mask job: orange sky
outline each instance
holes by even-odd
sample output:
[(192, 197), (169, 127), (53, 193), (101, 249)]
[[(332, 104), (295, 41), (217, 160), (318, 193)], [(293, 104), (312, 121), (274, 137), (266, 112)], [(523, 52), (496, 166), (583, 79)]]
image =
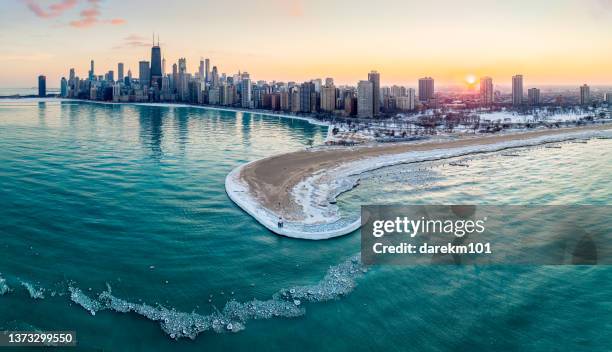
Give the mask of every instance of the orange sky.
[(98, 75), (115, 67), (120, 60), (137, 75), (137, 61), (148, 58), (151, 32), (161, 33), (162, 50), (170, 65), (180, 57), (187, 57), (189, 71), (195, 71), (199, 57), (208, 57), (223, 72), (249, 71), (254, 79), (300, 81), (315, 78), (333, 77), (337, 82), (353, 84), (374, 69), (380, 72), (383, 85), (398, 84), (414, 86), (420, 76), (433, 76), (438, 84), (463, 83), (467, 75), (494, 77), (494, 84), (510, 84), (512, 74), (523, 73), (527, 86), (539, 84), (612, 84), (612, 0), (551, 0), (502, 2), (486, 0), (444, 1), (439, 0), (423, 1), (390, 0), (373, 2), (364, 0), (228, 0), (224, 1), (198, 0), (175, 0), (170, 7), (167, 1), (24, 0), (11, 2), (0, 15), (0, 45), (7, 50), (0, 51), (0, 87), (35, 86), (37, 74), (47, 74), (50, 87), (58, 86), (59, 78), (66, 75), (70, 67), (76, 67), (78, 75), (85, 77), (91, 57), (96, 60)]

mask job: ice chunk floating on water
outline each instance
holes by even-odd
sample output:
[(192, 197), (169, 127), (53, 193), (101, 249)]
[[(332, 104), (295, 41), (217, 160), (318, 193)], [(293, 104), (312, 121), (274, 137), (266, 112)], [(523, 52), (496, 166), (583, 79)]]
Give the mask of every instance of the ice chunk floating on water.
[(307, 286), (299, 286), (279, 291), (270, 299), (263, 301), (257, 299), (247, 302), (229, 301), (222, 310), (206, 315), (191, 313), (181, 312), (161, 306), (155, 306), (130, 302), (114, 296), (110, 286), (96, 298), (91, 298), (86, 295), (78, 288), (70, 287), (72, 301), (83, 307), (92, 315), (101, 310), (108, 310), (123, 313), (135, 313), (153, 321), (158, 322), (164, 332), (174, 339), (188, 337), (194, 339), (199, 333), (211, 330), (218, 333), (227, 332), (237, 332), (243, 329), (249, 320), (266, 319), (277, 317), (291, 318), (300, 316), (305, 314), (305, 309), (301, 306), (304, 301), (315, 302), (336, 299), (351, 292), (356, 284), (355, 280), (365, 272), (365, 268), (361, 263), (359, 255), (355, 255), (339, 265), (330, 268), (323, 279), (318, 284)]

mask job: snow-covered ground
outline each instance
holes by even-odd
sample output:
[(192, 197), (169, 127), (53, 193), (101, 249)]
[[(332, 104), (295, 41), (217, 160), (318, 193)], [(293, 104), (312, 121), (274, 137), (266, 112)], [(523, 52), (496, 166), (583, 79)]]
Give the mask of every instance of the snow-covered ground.
[(355, 187), (360, 174), (369, 171), (384, 167), (405, 163), (437, 160), (445, 158), (456, 157), (476, 153), (497, 151), (509, 148), (529, 146), (575, 139), (584, 139), (600, 136), (612, 138), (612, 129), (607, 130), (570, 132), (560, 134), (540, 136), (535, 138), (509, 141), (485, 145), (477, 145), (448, 149), (436, 149), (425, 151), (415, 151), (398, 154), (387, 155), (341, 164), (334, 168), (321, 171), (304, 180), (293, 188), (291, 195), (301, 207), (305, 220), (300, 222), (290, 222), (285, 220), (283, 228), (278, 227), (279, 216), (259, 203), (250, 192), (247, 184), (243, 182), (240, 176), (241, 171), (247, 164), (237, 167), (226, 178), (225, 184), (227, 193), (233, 201), (268, 229), (277, 234), (290, 237), (315, 240), (325, 239), (341, 236), (352, 232), (360, 227), (361, 220), (356, 213), (351, 217), (342, 217), (339, 213), (338, 207), (334, 204), (337, 196), (342, 193)]

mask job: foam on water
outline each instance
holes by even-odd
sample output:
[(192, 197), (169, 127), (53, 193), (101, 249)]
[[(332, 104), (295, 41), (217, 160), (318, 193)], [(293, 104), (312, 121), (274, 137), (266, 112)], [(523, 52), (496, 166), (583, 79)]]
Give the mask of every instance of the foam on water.
[(305, 310), (301, 305), (302, 301), (311, 302), (318, 302), (336, 299), (351, 292), (356, 287), (356, 280), (367, 271), (361, 263), (359, 255), (355, 255), (337, 266), (330, 267), (325, 276), (321, 281), (313, 285), (299, 286), (281, 290), (274, 294), (272, 298), (264, 301), (255, 299), (247, 302), (229, 301), (222, 310), (206, 315), (176, 311), (160, 305), (156, 306), (130, 302), (113, 295), (110, 285), (96, 298), (92, 298), (84, 294), (79, 288), (69, 287), (72, 301), (76, 303), (93, 315), (102, 310), (107, 310), (122, 313), (135, 313), (153, 321), (159, 322), (161, 329), (173, 339), (183, 338), (187, 337), (193, 339), (199, 334), (206, 331), (213, 331), (218, 333), (229, 332), (237, 332), (244, 329), (246, 323), (250, 320), (270, 319), (275, 317), (290, 318), (297, 317), (305, 314)]
[(41, 287), (37, 287), (30, 283), (29, 282), (21, 281), (21, 285), (26, 288), (31, 298), (36, 299), (44, 299), (45, 297), (44, 295), (45, 289)]
[(4, 279), (1, 275), (0, 277), (0, 296), (1, 296), (11, 291), (11, 290), (7, 283), (6, 284), (6, 279)]

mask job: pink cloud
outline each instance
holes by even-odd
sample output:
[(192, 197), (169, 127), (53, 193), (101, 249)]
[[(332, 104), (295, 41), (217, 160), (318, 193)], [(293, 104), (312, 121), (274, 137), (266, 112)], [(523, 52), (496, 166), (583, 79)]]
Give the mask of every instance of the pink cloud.
[[(101, 0), (86, 0), (87, 7), (80, 12), (80, 18), (69, 22), (69, 25), (76, 28), (87, 28), (99, 24), (122, 25), (128, 22), (124, 19), (120, 18), (106, 19), (100, 19), (101, 13), (99, 7)], [(63, 0), (49, 5), (47, 9), (41, 6), (37, 0), (23, 0), (28, 8), (37, 16), (41, 18), (51, 18), (59, 16), (66, 11), (76, 6), (81, 0)]]
[(74, 7), (78, 2), (78, 0), (63, 0), (57, 3), (52, 4), (46, 9), (39, 5), (38, 1), (32, 0), (24, 0), (27, 7), (37, 16), (43, 18), (49, 18), (56, 17), (60, 15), (64, 12)]

